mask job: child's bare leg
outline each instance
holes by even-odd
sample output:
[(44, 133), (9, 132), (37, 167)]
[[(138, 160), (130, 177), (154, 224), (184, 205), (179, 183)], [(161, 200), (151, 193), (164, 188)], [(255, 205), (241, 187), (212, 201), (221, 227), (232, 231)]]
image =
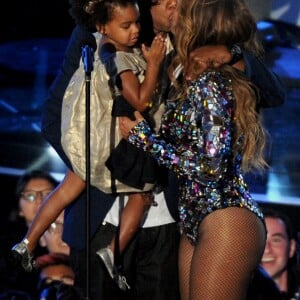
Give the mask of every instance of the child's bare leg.
[(25, 237), (29, 241), (28, 248), (30, 254), (34, 250), (42, 235), (57, 218), (61, 214), (65, 207), (78, 197), (85, 187), (85, 182), (77, 175), (73, 172), (69, 171), (62, 182), (45, 200), (41, 205), (38, 212), (29, 228)]
[(31, 264), (32, 254), (42, 235), (61, 213), (65, 207), (78, 197), (85, 187), (85, 182), (78, 176), (72, 172), (68, 172), (63, 181), (44, 201), (38, 211), (38, 212), (29, 228), (27, 233), (21, 243), (15, 245), (12, 249), (12, 253), (16, 258), (17, 260), (21, 260), (22, 267), (27, 270), (30, 271), (32, 267)]
[[(146, 211), (148, 210), (152, 203), (152, 193), (135, 193), (129, 195), (127, 204), (125, 206), (122, 212), (120, 223), (119, 246), (119, 252), (122, 253), (133, 237), (137, 231), (143, 217)], [(115, 243), (115, 239), (113, 239), (109, 246), (112, 251), (114, 251)]]
[[(117, 249), (119, 252), (121, 254), (129, 243), (137, 231), (140, 224), (142, 220), (144, 213), (148, 210), (152, 203), (153, 199), (152, 192), (147, 193), (140, 193), (130, 194), (128, 201), (125, 207), (122, 212), (120, 223), (120, 233), (118, 239), (119, 249)], [(114, 280), (117, 284), (121, 290), (126, 290), (130, 288), (128, 284), (125, 277), (120, 274), (119, 271), (115, 265), (114, 258), (113, 254), (115, 249), (115, 237), (114, 237), (108, 247), (100, 249), (97, 253), (101, 259), (110, 275)]]

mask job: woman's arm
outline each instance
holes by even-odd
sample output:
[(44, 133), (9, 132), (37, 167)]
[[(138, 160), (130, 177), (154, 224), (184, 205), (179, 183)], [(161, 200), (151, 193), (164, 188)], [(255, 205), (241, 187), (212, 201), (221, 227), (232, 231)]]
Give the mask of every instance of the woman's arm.
[(129, 142), (149, 153), (158, 163), (171, 169), (181, 176), (205, 183), (205, 181), (219, 178), (223, 168), (220, 167), (231, 150), (230, 146), (232, 136), (231, 123), (224, 119), (224, 110), (227, 107), (216, 107), (216, 97), (221, 97), (228, 96), (228, 103), (230, 103), (230, 90), (227, 94), (220, 90), (216, 90), (217, 84), (211, 81), (202, 84), (197, 81), (190, 88), (189, 97), (193, 107), (188, 113), (190, 119), (185, 121), (189, 123), (189, 131), (180, 134), (189, 134), (194, 137), (189, 139), (189, 143), (175, 145), (167, 142), (159, 136), (154, 135), (147, 123), (138, 115), (139, 124), (128, 119), (122, 118), (121, 123), (122, 136), (126, 137), (130, 128), (135, 125), (130, 131), (128, 137)]
[(286, 98), (287, 94), (286, 87), (278, 76), (268, 68), (262, 60), (249, 53), (244, 50), (243, 55), (246, 66), (245, 72), (248, 78), (259, 88), (260, 96), (260, 100), (258, 104), (258, 108), (270, 108), (279, 106), (283, 104)]

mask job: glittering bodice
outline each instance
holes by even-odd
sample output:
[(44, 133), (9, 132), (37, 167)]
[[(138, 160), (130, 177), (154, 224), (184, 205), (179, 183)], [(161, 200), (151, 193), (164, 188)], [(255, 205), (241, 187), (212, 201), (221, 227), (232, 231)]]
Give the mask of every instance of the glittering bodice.
[(187, 96), (182, 100), (174, 102), (168, 102), (167, 110), (162, 120), (161, 135), (154, 135), (146, 123), (142, 122), (132, 130), (129, 138), (130, 142), (147, 151), (162, 165), (166, 166), (178, 174), (180, 182), (180, 189), (179, 210), (182, 229), (194, 243), (197, 239), (198, 225), (206, 215), (217, 209), (232, 206), (246, 207), (262, 217), (261, 212), (251, 197), (241, 172), (241, 147), (235, 147), (238, 153), (233, 153), (233, 144), (235, 131), (234, 116), (234, 98), (230, 81), (219, 72), (212, 71), (203, 74), (195, 81), (191, 83), (187, 91)]

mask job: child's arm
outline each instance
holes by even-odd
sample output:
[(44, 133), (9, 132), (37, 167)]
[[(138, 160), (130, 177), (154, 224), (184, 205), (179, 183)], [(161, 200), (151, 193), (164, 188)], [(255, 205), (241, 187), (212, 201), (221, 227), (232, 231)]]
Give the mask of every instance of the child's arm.
[(142, 51), (147, 63), (144, 81), (140, 84), (136, 75), (131, 71), (125, 71), (120, 74), (120, 78), (122, 82), (122, 95), (128, 102), (132, 106), (137, 110), (142, 112), (142, 111), (146, 110), (151, 101), (152, 95), (155, 90), (159, 71), (161, 62), (165, 56), (166, 49), (164, 40), (162, 36), (157, 36), (153, 41), (149, 50), (143, 44)]
[(44, 200), (35, 217), (29, 228), (25, 238), (29, 241), (28, 248), (29, 253), (33, 252), (38, 242), (42, 235), (57, 218), (61, 213), (67, 205), (68, 205), (78, 197), (82, 193), (86, 186), (85, 182), (78, 176), (74, 173), (69, 170), (64, 179), (58, 187)]

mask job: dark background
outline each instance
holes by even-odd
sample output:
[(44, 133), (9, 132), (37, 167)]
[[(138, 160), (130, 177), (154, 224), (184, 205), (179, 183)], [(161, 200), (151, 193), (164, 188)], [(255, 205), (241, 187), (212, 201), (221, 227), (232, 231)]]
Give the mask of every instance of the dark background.
[(25, 0), (27, 1), (2, 1), (0, 12), (0, 174), (1, 202), (0, 219), (8, 218), (12, 208), (17, 208), (17, 202), (14, 192), (17, 178), (27, 169), (38, 168), (46, 169), (54, 174), (58, 179), (61, 175), (65, 170), (63, 163), (55, 156), (47, 155), (49, 145), (40, 137), (40, 119), (43, 103), (48, 89), (63, 59), (63, 55), (74, 23), (68, 12), (69, 7), (68, 0), (50, 1)]

